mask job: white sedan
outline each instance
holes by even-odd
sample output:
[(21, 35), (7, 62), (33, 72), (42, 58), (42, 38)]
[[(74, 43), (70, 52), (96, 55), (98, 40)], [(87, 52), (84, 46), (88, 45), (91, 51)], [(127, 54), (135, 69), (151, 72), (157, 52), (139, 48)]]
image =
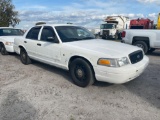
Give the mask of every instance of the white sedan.
[(128, 45), (116, 42), (108, 41), (100, 39), (95, 39), (94, 35), (86, 29), (82, 27), (78, 26), (70, 25), (54, 25), (44, 24), (42, 25), (38, 25), (33, 27), (27, 31), (23, 38), (15, 38), (14, 45), (15, 50), (20, 56), (21, 62), (26, 65), (31, 63), (31, 59), (39, 61), (64, 69), (69, 70), (69, 71), (74, 83), (79, 86), (84, 87), (94, 83), (95, 80), (118, 84), (127, 82), (137, 77), (145, 70), (148, 65), (149, 61), (148, 57), (144, 54), (142, 49), (135, 46)]
[(18, 29), (11, 28), (7, 27), (0, 27), (0, 51), (2, 55), (5, 55), (9, 53), (7, 52), (14, 52), (13, 44), (14, 40), (14, 38), (18, 36), (22, 36), (23, 34), (22, 30)]

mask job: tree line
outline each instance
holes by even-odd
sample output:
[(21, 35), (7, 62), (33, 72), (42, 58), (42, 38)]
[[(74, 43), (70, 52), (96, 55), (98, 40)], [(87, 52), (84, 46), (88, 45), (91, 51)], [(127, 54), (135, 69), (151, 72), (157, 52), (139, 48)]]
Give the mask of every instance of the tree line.
[(10, 26), (15, 27), (18, 23), (19, 25), (20, 19), (18, 17), (18, 11), (15, 10), (15, 6), (12, 4), (12, 0), (0, 0), (0, 27), (8, 27)]

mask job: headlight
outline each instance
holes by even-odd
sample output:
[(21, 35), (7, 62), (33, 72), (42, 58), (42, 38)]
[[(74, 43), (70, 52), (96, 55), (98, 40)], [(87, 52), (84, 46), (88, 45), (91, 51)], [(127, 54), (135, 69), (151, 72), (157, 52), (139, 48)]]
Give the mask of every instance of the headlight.
[(125, 65), (129, 64), (129, 61), (127, 57), (124, 57), (120, 59), (117, 59), (117, 61), (120, 67)]
[(13, 42), (6, 42), (5, 45), (13, 46)]
[(102, 65), (110, 67), (119, 67), (124, 66), (130, 63), (129, 62), (129, 61), (127, 57), (124, 57), (119, 59), (109, 58), (103, 58), (99, 59), (97, 63), (98, 65)]

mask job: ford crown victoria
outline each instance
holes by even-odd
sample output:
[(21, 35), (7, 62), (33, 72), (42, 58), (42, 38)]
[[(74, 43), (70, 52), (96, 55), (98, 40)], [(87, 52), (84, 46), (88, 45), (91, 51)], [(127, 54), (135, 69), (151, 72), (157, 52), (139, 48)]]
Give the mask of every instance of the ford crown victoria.
[(112, 41), (108, 41), (100, 39), (95, 39), (94, 35), (85, 28), (80, 26), (72, 25), (54, 25), (45, 24), (39, 25), (33, 27), (27, 31), (23, 37), (19, 38), (15, 38), (14, 44), (14, 48), (16, 53), (20, 54), (20, 58), (22, 63), (26, 65), (31, 63), (32, 59), (64, 69), (69, 71), (74, 83), (79, 86), (84, 87), (93, 84), (95, 80), (118, 84), (124, 83), (132, 80), (141, 75), (146, 68), (149, 62), (148, 57), (144, 53), (142, 49), (138, 47)]

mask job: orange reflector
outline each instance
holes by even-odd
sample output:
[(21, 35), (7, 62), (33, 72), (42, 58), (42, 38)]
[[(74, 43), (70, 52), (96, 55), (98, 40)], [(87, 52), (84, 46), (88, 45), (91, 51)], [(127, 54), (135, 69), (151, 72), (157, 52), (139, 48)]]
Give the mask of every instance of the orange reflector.
[(102, 59), (98, 61), (98, 64), (103, 65), (110, 65), (110, 61), (108, 60)]

